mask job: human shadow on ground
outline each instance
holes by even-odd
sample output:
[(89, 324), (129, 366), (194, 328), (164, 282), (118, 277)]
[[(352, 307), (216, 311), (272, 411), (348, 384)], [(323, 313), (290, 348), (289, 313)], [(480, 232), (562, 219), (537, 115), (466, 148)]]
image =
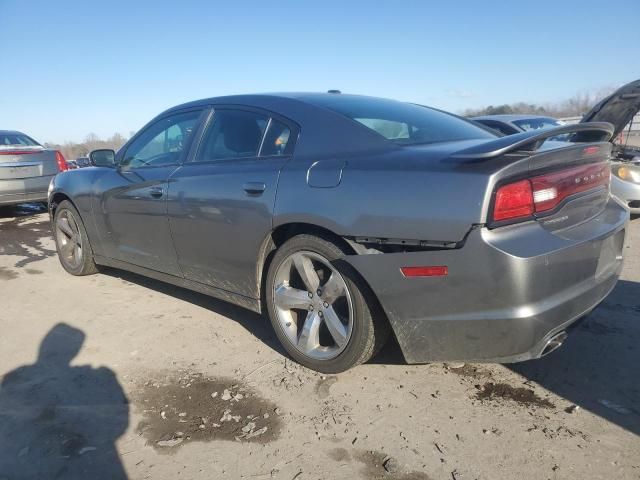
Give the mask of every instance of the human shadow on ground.
[(127, 478), (115, 445), (116, 440), (126, 431), (129, 421), (129, 408), (128, 401), (113, 371), (105, 367), (71, 366), (71, 362), (81, 349), (85, 336), (82, 331), (65, 324), (58, 324), (49, 331), (41, 343), (37, 360), (34, 364), (22, 366), (3, 376), (0, 391), (0, 478), (15, 479), (49, 478), (54, 479), (96, 479), (123, 480)]

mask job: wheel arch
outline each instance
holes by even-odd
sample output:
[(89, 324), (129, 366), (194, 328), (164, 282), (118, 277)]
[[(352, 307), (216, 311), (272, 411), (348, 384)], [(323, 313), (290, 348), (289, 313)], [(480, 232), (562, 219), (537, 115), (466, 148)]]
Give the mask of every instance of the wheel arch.
[(56, 191), (49, 199), (49, 212), (52, 218), (55, 214), (55, 211), (60, 203), (65, 200), (68, 201), (78, 210), (77, 206), (70, 196), (65, 193), (61, 191)]
[(330, 240), (338, 245), (346, 252), (352, 255), (356, 253), (349, 243), (341, 236), (329, 229), (315, 224), (303, 222), (290, 222), (279, 225), (268, 233), (262, 243), (258, 256), (256, 277), (258, 294), (262, 313), (266, 311), (264, 303), (265, 299), (264, 293), (266, 284), (266, 275), (274, 255), (278, 248), (291, 238), (298, 235), (303, 234), (315, 235)]

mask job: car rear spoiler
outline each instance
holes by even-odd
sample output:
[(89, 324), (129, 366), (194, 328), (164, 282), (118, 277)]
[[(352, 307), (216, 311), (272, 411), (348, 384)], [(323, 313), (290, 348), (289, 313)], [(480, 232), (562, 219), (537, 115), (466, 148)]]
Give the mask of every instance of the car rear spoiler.
[(531, 153), (539, 149), (544, 142), (550, 138), (566, 134), (573, 134), (568, 141), (575, 142), (602, 142), (610, 140), (614, 132), (614, 126), (606, 122), (590, 122), (562, 126), (557, 128), (542, 130), (544, 131), (535, 130), (502, 137), (460, 151), (452, 155), (452, 159), (467, 161), (481, 161), (497, 157), (509, 153), (523, 152)]

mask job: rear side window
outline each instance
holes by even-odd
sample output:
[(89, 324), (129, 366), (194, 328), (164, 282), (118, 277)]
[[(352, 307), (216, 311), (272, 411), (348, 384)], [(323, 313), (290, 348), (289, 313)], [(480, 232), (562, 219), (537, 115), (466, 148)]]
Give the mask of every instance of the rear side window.
[(5, 133), (0, 133), (0, 146), (40, 146), (37, 142), (29, 137), (23, 134)]
[(257, 156), (268, 121), (268, 117), (258, 113), (240, 110), (216, 110), (214, 114), (213, 121), (207, 129), (195, 161), (200, 162), (228, 159), (251, 157)]
[(401, 144), (421, 144), (472, 139), (493, 139), (494, 135), (468, 121), (446, 113), (422, 106), (390, 100), (367, 97), (333, 95), (320, 98), (313, 99), (312, 102), (348, 117), (356, 121), (365, 127), (374, 131), (388, 140)]
[(273, 118), (269, 124), (268, 130), (265, 136), (260, 154), (262, 156), (273, 156), (286, 155), (291, 153), (293, 144), (293, 140), (291, 138), (291, 132), (290, 128), (281, 122), (274, 119)]

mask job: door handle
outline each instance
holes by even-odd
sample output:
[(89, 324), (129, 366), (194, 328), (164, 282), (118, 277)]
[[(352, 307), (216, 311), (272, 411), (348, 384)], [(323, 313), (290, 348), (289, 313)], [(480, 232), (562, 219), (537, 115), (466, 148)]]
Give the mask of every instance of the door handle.
[(160, 198), (162, 197), (164, 192), (162, 188), (160, 187), (153, 187), (151, 188), (150, 189), (150, 196), (154, 198)]
[(264, 192), (266, 188), (266, 184), (262, 182), (248, 182), (244, 184), (243, 188), (246, 193), (250, 195), (260, 195)]

